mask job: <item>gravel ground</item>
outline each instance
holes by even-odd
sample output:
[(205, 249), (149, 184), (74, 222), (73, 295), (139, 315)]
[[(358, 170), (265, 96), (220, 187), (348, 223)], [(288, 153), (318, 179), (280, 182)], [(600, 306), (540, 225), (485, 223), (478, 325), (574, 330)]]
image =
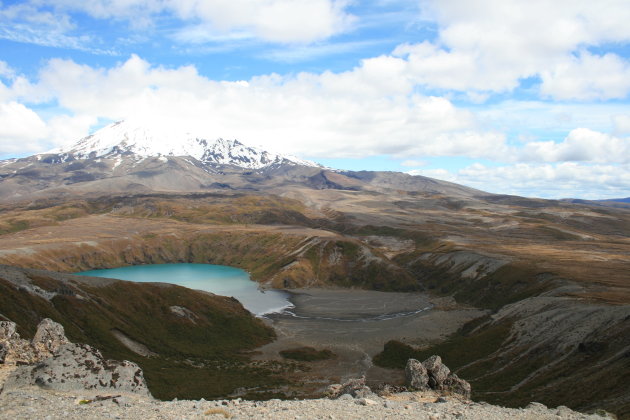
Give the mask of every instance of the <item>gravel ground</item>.
[(439, 397), (418, 393), (395, 394), (386, 398), (379, 397), (354, 399), (347, 394), (336, 400), (325, 399), (284, 401), (274, 400), (261, 402), (240, 400), (220, 401), (161, 401), (130, 395), (111, 397), (100, 401), (94, 396), (46, 391), (38, 388), (26, 388), (0, 393), (0, 419), (62, 419), (66, 420), (117, 419), (225, 419), (258, 419), (289, 420), (303, 419), (349, 420), (412, 419), (416, 420), (459, 419), (491, 420), (500, 419), (591, 419), (603, 420), (602, 416), (581, 414), (564, 407), (549, 409), (542, 404), (534, 403), (523, 409), (510, 409), (487, 404), (459, 400), (450, 397), (442, 398), (443, 403), (435, 400)]

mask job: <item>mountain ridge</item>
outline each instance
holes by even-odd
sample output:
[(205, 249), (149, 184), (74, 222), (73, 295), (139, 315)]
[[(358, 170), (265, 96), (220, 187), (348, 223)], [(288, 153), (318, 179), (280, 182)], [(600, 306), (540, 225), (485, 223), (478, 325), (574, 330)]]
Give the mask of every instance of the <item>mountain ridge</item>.
[(467, 198), (487, 194), (474, 189), (444, 181), (397, 172), (361, 171), (357, 172), (332, 169), (292, 156), (273, 153), (245, 145), (237, 140), (218, 139), (213, 142), (186, 132), (178, 127), (160, 133), (155, 126), (150, 128), (118, 121), (64, 148), (23, 158), (0, 161), (0, 195), (11, 201), (28, 200), (45, 196), (65, 196), (74, 194), (168, 192), (199, 192), (211, 190), (233, 190), (262, 191), (284, 195), (288, 186), (298, 186), (309, 191), (320, 190), (373, 191), (395, 190), (454, 196)]

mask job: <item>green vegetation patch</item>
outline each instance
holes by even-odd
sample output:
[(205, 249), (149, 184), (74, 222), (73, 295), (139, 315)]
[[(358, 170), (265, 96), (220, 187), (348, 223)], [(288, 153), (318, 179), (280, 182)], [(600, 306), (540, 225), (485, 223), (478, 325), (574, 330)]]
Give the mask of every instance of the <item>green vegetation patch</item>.
[[(435, 345), (420, 349), (395, 340), (390, 341), (385, 344), (383, 351), (375, 356), (373, 360), (376, 365), (384, 367), (402, 369), (410, 357), (421, 361), (435, 354), (440, 355), (446, 365), (453, 369), (458, 369), (463, 366), (468, 365), (491, 354), (497, 350), (505, 343), (509, 336), (512, 322), (505, 322), (481, 329), (471, 334), (466, 333), (466, 325), (444, 342)], [(482, 374), (487, 371), (475, 369), (473, 365), (461, 371), (462, 377), (466, 378), (465, 372), (471, 377)], [(474, 320), (470, 323), (479, 323), (479, 320)]]
[(301, 347), (297, 348), (280, 351), (279, 353), (283, 358), (307, 362), (314, 361), (327, 360), (336, 357), (334, 353), (328, 349), (318, 350), (314, 348), (310, 347)]

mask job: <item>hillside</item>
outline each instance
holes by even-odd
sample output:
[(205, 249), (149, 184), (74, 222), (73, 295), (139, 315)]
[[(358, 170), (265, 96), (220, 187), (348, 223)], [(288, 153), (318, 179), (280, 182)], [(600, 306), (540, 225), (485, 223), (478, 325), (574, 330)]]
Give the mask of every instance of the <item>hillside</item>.
[[(106, 357), (137, 362), (143, 368), (150, 390), (156, 397), (171, 398), (176, 396), (194, 398), (225, 395), (240, 386), (251, 386), (274, 383), (272, 369), (251, 366), (244, 353), (274, 338), (274, 331), (254, 317), (233, 299), (172, 285), (137, 283), (62, 274), (39, 270), (22, 269), (0, 265), (0, 319), (16, 321), (20, 335), (30, 339), (42, 318), (51, 318), (64, 326), (69, 340), (87, 343), (101, 350)], [(237, 367), (224, 371), (216, 369), (223, 366)], [(214, 369), (202, 368), (211, 365)]]

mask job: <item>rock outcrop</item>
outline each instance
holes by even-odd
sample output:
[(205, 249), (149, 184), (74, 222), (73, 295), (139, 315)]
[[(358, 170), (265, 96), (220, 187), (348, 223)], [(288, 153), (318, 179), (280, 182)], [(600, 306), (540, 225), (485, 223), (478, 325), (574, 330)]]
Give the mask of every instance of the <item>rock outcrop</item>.
[(471, 393), (471, 387), (469, 383), (450, 371), (448, 367), (442, 363), (440, 356), (433, 355), (421, 363), (415, 359), (408, 359), (405, 369), (406, 383), (407, 387), (413, 390), (432, 390), (448, 392), (460, 395), (469, 400)]
[(29, 386), (37, 386), (47, 389), (61, 391), (94, 390), (92, 391), (132, 393), (150, 397), (142, 371), (136, 364), (128, 361), (118, 361), (106, 360), (99, 351), (86, 344), (73, 344), (66, 338), (63, 326), (49, 319), (44, 319), (39, 325), (34, 337), (30, 342), (21, 338), (17, 332), (15, 323), (6, 321), (0, 322), (0, 367), (4, 372), (0, 379), (4, 378), (3, 391)]
[(47, 318), (41, 321), (31, 343), (35, 350), (36, 354), (41, 355), (54, 355), (59, 353), (61, 347), (67, 344), (70, 344), (69, 340), (66, 338), (63, 326)]
[(334, 384), (329, 386), (327, 390), (327, 395), (331, 398), (335, 399), (340, 397), (343, 395), (349, 395), (354, 398), (365, 398), (374, 396), (374, 394), (370, 388), (366, 385), (366, 379), (365, 376), (357, 379), (351, 379), (341, 384)]
[(421, 390), (428, 389), (429, 375), (426, 369), (422, 363), (415, 359), (408, 359), (405, 369), (406, 384), (409, 388)]
[[(469, 383), (450, 371), (448, 367), (442, 363), (440, 356), (434, 355), (422, 362), (415, 359), (408, 359), (405, 370), (406, 382), (406, 389), (410, 391), (433, 391), (437, 395), (456, 394), (469, 401), (471, 394), (471, 387)], [(358, 399), (370, 398), (375, 396), (374, 392), (366, 385), (366, 378), (362, 377), (357, 379), (351, 379), (341, 384), (333, 384), (328, 387), (326, 394), (330, 399), (336, 399), (346, 396)], [(389, 394), (389, 392), (380, 392), (391, 387), (389, 384), (384, 389), (379, 391), (379, 395)]]

